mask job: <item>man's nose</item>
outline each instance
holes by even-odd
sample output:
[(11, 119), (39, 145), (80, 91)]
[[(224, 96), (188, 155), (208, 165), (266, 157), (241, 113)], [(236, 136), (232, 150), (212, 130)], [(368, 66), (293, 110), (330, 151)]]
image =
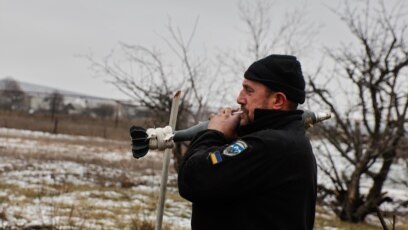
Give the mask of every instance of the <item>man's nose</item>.
[(237, 103), (241, 105), (244, 105), (245, 103), (245, 97), (243, 95), (243, 90), (241, 90), (237, 98)]

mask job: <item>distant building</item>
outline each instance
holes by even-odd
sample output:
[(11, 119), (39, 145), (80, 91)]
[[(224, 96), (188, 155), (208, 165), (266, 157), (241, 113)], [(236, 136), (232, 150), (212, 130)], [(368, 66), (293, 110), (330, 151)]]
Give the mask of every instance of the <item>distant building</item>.
[(124, 101), (106, 98), (96, 97), (54, 88), (23, 82), (10, 78), (3, 79), (0, 79), (0, 109), (7, 110), (13, 110), (26, 111), (32, 113), (55, 110), (59, 113), (74, 114), (86, 114), (91, 116), (116, 117), (122, 118), (145, 117), (149, 116), (149, 112), (147, 108), (135, 105), (128, 101)]

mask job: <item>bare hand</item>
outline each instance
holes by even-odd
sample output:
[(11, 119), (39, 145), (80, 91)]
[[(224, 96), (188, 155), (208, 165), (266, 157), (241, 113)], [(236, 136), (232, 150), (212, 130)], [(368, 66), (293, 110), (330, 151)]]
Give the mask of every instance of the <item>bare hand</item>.
[(236, 111), (239, 109), (223, 108), (219, 110), (217, 114), (214, 114), (210, 116), (210, 120), (208, 125), (208, 129), (216, 130), (222, 132), (226, 138), (226, 139), (231, 140), (235, 139), (237, 136), (237, 128), (239, 124), (240, 120), (240, 115), (232, 115), (232, 112)]

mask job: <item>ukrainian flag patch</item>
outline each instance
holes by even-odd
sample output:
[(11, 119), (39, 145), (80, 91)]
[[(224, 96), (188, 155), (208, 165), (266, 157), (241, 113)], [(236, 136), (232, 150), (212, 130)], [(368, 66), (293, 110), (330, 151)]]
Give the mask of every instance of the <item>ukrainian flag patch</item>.
[(222, 158), (220, 152), (218, 151), (214, 152), (211, 152), (209, 155), (211, 161), (213, 165), (217, 164), (221, 162), (222, 162)]

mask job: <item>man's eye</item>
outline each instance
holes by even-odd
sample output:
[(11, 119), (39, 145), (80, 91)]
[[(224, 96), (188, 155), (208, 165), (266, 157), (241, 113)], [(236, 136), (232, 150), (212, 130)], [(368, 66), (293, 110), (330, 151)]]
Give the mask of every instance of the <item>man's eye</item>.
[(250, 94), (254, 92), (254, 89), (245, 85), (244, 84), (243, 88), (245, 92), (245, 93)]

